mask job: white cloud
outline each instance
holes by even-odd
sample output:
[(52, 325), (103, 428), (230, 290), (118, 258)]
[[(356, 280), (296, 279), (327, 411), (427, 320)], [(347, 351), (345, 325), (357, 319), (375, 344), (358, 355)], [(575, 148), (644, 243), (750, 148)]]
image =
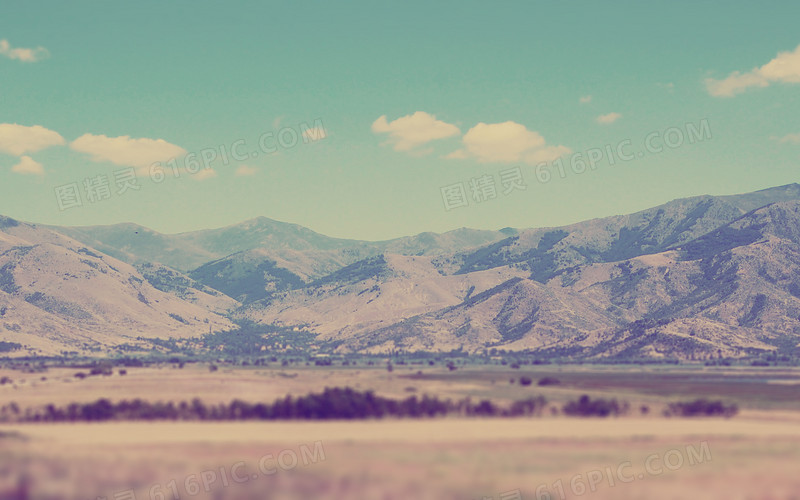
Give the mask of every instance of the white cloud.
[(212, 178), (217, 177), (217, 174), (215, 170), (211, 168), (205, 168), (196, 173), (192, 174), (192, 178), (198, 181), (201, 181)]
[(247, 165), (241, 164), (243, 165), (238, 166), (235, 172), (235, 176), (239, 177), (246, 176), (252, 176), (257, 173), (257, 169), (253, 167)]
[(792, 51), (781, 52), (773, 59), (764, 65), (745, 73), (735, 71), (721, 81), (708, 77), (705, 82), (708, 93), (715, 97), (731, 97), (753, 87), (766, 87), (772, 83), (778, 82), (787, 83), (800, 83), (800, 45)]
[(87, 133), (73, 141), (70, 146), (73, 150), (89, 154), (92, 161), (101, 162), (107, 161), (117, 165), (143, 168), (148, 167), (154, 163), (180, 157), (187, 153), (183, 148), (160, 139), (139, 138), (135, 139), (129, 136), (109, 137), (102, 135), (95, 135)]
[(26, 153), (33, 153), (51, 146), (61, 145), (65, 144), (64, 138), (56, 132), (47, 129), (38, 125), (30, 126), (26, 126), (15, 124), (4, 123), (0, 125), (0, 151), (16, 156), (19, 156)]
[(26, 175), (31, 175), (44, 176), (44, 170), (42, 165), (34, 160), (29, 156), (22, 156), (19, 163), (13, 166), (11, 170), (16, 173)]
[(48, 57), (49, 57), (49, 51), (43, 47), (32, 48), (12, 48), (6, 39), (0, 39), (0, 55), (13, 60), (18, 60), (24, 62), (37, 62)]
[(765, 87), (770, 84), (764, 77), (754, 72), (742, 74), (736, 71), (723, 80), (715, 80), (711, 78), (706, 79), (705, 83), (709, 94), (715, 97), (731, 97), (746, 90), (751, 87)]
[(796, 133), (792, 134), (788, 134), (785, 136), (778, 139), (779, 144), (780, 143), (785, 143), (800, 144), (800, 133)]
[(598, 116), (596, 119), (597, 122), (601, 124), (612, 124), (623, 116), (619, 113), (615, 112), (611, 112), (606, 114)]
[(525, 126), (511, 121), (494, 124), (479, 123), (468, 131), (462, 139), (467, 152), (476, 157), (479, 161), (488, 162), (514, 162), (521, 161), (525, 153), (545, 145), (545, 139), (537, 132), (528, 130)]
[(437, 119), (435, 116), (422, 111), (418, 111), (411, 115), (407, 115), (390, 122), (387, 121), (386, 115), (381, 116), (372, 124), (371, 129), (374, 134), (389, 134), (388, 144), (392, 144), (395, 151), (408, 151), (432, 141), (459, 135), (461, 131), (456, 126)]
[(492, 162), (507, 163), (522, 162), (530, 164), (534, 164), (544, 161), (551, 161), (572, 151), (564, 146), (548, 146), (545, 140), (538, 132), (529, 130), (524, 125), (511, 121), (493, 124), (479, 123), (470, 129), (462, 139), (464, 148), (453, 152), (444, 157), (451, 159), (461, 159), (473, 157), (482, 162)]
[(469, 158), (469, 155), (465, 150), (461, 149), (452, 152), (444, 156), (444, 158), (449, 159), (465, 159)]
[(592, 101), (592, 95), (585, 95), (587, 96), (582, 96), (579, 98), (579, 102), (582, 103), (588, 103)]

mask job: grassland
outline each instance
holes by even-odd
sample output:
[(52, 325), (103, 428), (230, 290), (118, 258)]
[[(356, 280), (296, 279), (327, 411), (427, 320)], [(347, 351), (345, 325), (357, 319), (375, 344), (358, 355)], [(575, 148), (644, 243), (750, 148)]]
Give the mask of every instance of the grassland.
[[(284, 367), (222, 366), (212, 373), (205, 364), (187, 364), (183, 369), (169, 363), (156, 366), (126, 368), (128, 374), (75, 378), (76, 368), (52, 367), (40, 374), (0, 369), (12, 381), (0, 386), (0, 405), (14, 401), (19, 407), (92, 401), (98, 398), (179, 401), (197, 397), (207, 402), (268, 401), (290, 394), (301, 395), (327, 387), (348, 386), (395, 398), (426, 394), (447, 398), (489, 398), (500, 404), (534, 395), (545, 395), (552, 410), (537, 418), (404, 420), (309, 422), (115, 422), (96, 424), (0, 424), (0, 498), (72, 499), (125, 498), (168, 500), (175, 491), (181, 498), (368, 499), (449, 499), (514, 498), (552, 500), (563, 498), (631, 499), (788, 499), (800, 496), (800, 406), (800, 371), (789, 368), (652, 366), (524, 366), (517, 370), (504, 366), (464, 366), (452, 371), (444, 367), (396, 366), (391, 373), (383, 366)], [(660, 412), (669, 402), (697, 397), (719, 398), (738, 404), (742, 412), (732, 419), (665, 419)], [(557, 412), (563, 403), (584, 394), (627, 400), (632, 410), (625, 416), (608, 419), (568, 418)], [(558, 385), (537, 386), (544, 377), (558, 379)], [(239, 484), (232, 480), (233, 469), (248, 480)], [(519, 385), (521, 377), (530, 377), (532, 385)]]

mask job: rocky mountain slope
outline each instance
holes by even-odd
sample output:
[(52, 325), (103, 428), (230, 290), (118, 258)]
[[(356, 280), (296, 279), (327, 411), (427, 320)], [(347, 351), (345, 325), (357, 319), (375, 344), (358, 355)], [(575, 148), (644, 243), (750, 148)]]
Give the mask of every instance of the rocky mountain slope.
[(45, 228), (2, 217), (0, 221), (0, 340), (23, 345), (28, 353), (56, 354), (62, 351), (84, 352), (107, 349), (111, 346), (135, 342), (136, 337), (160, 338), (191, 337), (210, 331), (226, 330), (234, 327), (229, 320), (209, 309), (221, 310), (235, 305), (234, 301), (217, 293), (211, 295), (199, 289), (193, 292), (196, 304), (155, 288), (132, 266)]
[(481, 351), (489, 348), (535, 351), (537, 355), (591, 359), (683, 358), (700, 360), (723, 356), (743, 356), (766, 351), (800, 354), (800, 185), (793, 184), (740, 195), (687, 197), (632, 214), (596, 219), (558, 228), (488, 231), (463, 229), (441, 234), (427, 233), (378, 243), (331, 238), (298, 226), (260, 218), (219, 229), (167, 236), (133, 224), (77, 228), (44, 227), (0, 217), (0, 340), (23, 344), (29, 352), (89, 351), (132, 342), (138, 337), (192, 337), (235, 328), (233, 321), (294, 328), (301, 335), (315, 334), (320, 344), (339, 351), (445, 350)]
[[(490, 270), (500, 271), (497, 277), (509, 277), (506, 282), (497, 281), (460, 301), (419, 313), (404, 300), (390, 299), (391, 309), (368, 313), (369, 305), (351, 300), (394, 280), (376, 271), (354, 281), (334, 274), (319, 282), (249, 305), (242, 315), (257, 321), (301, 326), (329, 338), (343, 339), (340, 349), (386, 351), (397, 349), (478, 350), (490, 347), (509, 349), (536, 349), (553, 354), (566, 353), (587, 357), (649, 357), (672, 356), (701, 359), (722, 355), (738, 356), (800, 342), (799, 310), (800, 270), (797, 266), (798, 201), (782, 201), (800, 196), (797, 184), (745, 195), (683, 199), (635, 214), (589, 221), (562, 228), (530, 230), (473, 251), (434, 257), (425, 263), (441, 275), (440, 280), (457, 276), (469, 277)], [(747, 208), (773, 200), (772, 204), (748, 213)], [(350, 267), (369, 268), (372, 261), (365, 260)]]
[(681, 245), (735, 220), (754, 208), (777, 202), (800, 199), (800, 185), (792, 184), (747, 194), (726, 196), (702, 196), (677, 200), (632, 214), (595, 219), (559, 228), (523, 230), (517, 235), (473, 251), (459, 253), (450, 263), (454, 272), (462, 273), (499, 266), (515, 264), (529, 270), (532, 278), (543, 283), (567, 268), (598, 262), (612, 262), (667, 250)]
[(531, 279), (513, 279), (453, 307), (420, 315), (352, 340), (356, 349), (448, 349), (460, 346), (540, 349), (543, 353), (562, 354), (592, 358), (614, 357), (637, 358), (672, 356), (690, 359), (706, 359), (717, 356), (735, 356), (782, 347), (795, 348), (800, 342), (800, 200), (764, 206), (704, 235), (669, 250), (612, 262), (597, 263), (567, 268), (544, 283)]
[(283, 291), (251, 304), (236, 312), (236, 317), (263, 323), (275, 323), (286, 326), (298, 326), (319, 334), (322, 340), (335, 340), (347, 343), (354, 334), (369, 334), (375, 330), (412, 316), (452, 306), (522, 273), (510, 268), (500, 268), (463, 275), (442, 275), (427, 256), (405, 256), (387, 253), (351, 265), (298, 289)]

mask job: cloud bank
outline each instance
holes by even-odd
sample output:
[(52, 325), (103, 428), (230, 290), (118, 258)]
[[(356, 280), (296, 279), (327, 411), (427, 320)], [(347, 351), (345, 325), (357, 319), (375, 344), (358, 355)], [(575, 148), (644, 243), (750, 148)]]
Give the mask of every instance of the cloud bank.
[(372, 132), (376, 134), (388, 134), (387, 144), (392, 145), (394, 150), (407, 152), (411, 151), (432, 141), (455, 136), (460, 134), (459, 128), (452, 124), (437, 120), (435, 116), (422, 111), (418, 111), (410, 115), (404, 116), (390, 122), (387, 119), (386, 115), (379, 117), (371, 126)]
[(181, 147), (160, 139), (140, 138), (131, 138), (130, 136), (108, 137), (104, 135), (95, 135), (87, 133), (76, 139), (70, 145), (70, 149), (90, 155), (91, 160), (97, 162), (110, 162), (120, 166), (147, 167), (157, 162), (162, 162), (185, 155), (187, 151)]
[(0, 152), (6, 153), (16, 156), (20, 156), (26, 153), (33, 153), (49, 147), (66, 144), (64, 138), (58, 133), (38, 125), (31, 126), (27, 126), (16, 124), (2, 123), (0, 126)]
[(49, 57), (49, 51), (43, 47), (29, 48), (12, 48), (7, 39), (0, 39), (0, 55), (13, 60), (18, 60), (22, 62), (37, 62)]
[(720, 80), (709, 78), (705, 80), (706, 87), (709, 94), (715, 97), (732, 97), (754, 87), (766, 87), (773, 83), (800, 83), (800, 45), (792, 51), (781, 52), (773, 59), (764, 65), (745, 73), (735, 71), (725, 78)]

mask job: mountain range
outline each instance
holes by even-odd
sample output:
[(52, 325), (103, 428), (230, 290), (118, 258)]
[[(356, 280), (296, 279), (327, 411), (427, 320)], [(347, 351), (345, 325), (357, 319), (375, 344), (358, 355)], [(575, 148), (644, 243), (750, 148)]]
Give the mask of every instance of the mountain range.
[(261, 217), (223, 228), (168, 235), (133, 224), (80, 227), (43, 226), (0, 216), (0, 340), (20, 347), (13, 354), (41, 354), (146, 351), (155, 339), (184, 339), (188, 343), (210, 332), (235, 332), (238, 324), (283, 328), (316, 338), (316, 344), (341, 352), (526, 350), (545, 357), (580, 359), (706, 359), (718, 357), (742, 357), (765, 352), (796, 353), (800, 337), (800, 185), (792, 184), (739, 195), (694, 197), (677, 200), (632, 214), (607, 217), (551, 228), (485, 230), (461, 229), (441, 234), (429, 233), (377, 242), (332, 238), (299, 226)]

